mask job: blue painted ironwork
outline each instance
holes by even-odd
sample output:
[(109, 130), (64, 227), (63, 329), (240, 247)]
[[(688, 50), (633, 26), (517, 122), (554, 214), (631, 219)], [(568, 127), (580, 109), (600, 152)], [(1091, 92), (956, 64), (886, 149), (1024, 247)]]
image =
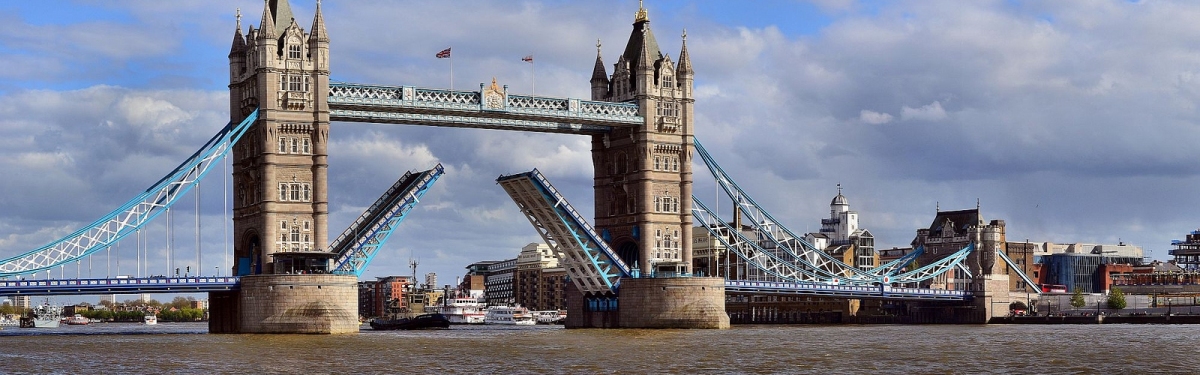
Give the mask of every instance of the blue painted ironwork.
[(645, 120), (636, 104), (592, 101), (577, 99), (510, 95), (505, 92), (500, 103), (486, 104), (481, 91), (462, 91), (421, 88), (410, 86), (387, 86), (331, 82), (328, 99), (331, 121), (387, 123), (478, 128), (578, 134), (600, 134), (610, 132), (612, 127), (643, 126)]
[(755, 233), (759, 236), (759, 240), (773, 243), (800, 266), (814, 267), (813, 271), (832, 279), (837, 278), (867, 283), (878, 282), (879, 276), (846, 264), (832, 255), (814, 247), (782, 225), (738, 186), (707, 152), (698, 140), (694, 140), (695, 149), (717, 182), (749, 220), (746, 221), (756, 229)]
[(773, 282), (765, 281), (741, 281), (731, 280), (725, 282), (725, 293), (748, 293), (757, 295), (768, 294), (793, 295), (806, 295), (851, 298), (914, 300), (937, 300), (960, 301), (972, 299), (972, 295), (966, 291), (956, 290), (893, 287), (888, 284), (883, 284), (866, 286), (862, 285), (837, 285), (818, 283)]
[(571, 279), (581, 292), (602, 294), (617, 291), (621, 277), (630, 277), (631, 269), (616, 254), (594, 229), (566, 200), (538, 170), (500, 177), (496, 180), (510, 196), (547, 244), (563, 263)]
[(901, 257), (872, 269), (872, 273), (889, 277), (892, 277), (917, 259), (924, 251), (924, 245), (919, 246), (911, 252)]
[(0, 295), (13, 296), (24, 295), (28, 296), (47, 295), (82, 295), (115, 294), (166, 293), (195, 293), (237, 290), (240, 285), (239, 277), (183, 277), (117, 278), (95, 279), (53, 279), (31, 280), (0, 280)]
[(227, 154), (230, 149), (253, 124), (257, 118), (257, 109), (238, 124), (229, 123), (192, 155), (166, 176), (112, 212), (67, 236), (32, 251), (0, 261), (0, 277), (29, 274), (78, 260), (109, 246), (140, 228), (147, 222), (163, 212), (193, 187)]
[(443, 166), (439, 163), (432, 169), (418, 173), (407, 172), (391, 186), (388, 190), (336, 239), (329, 250), (337, 254), (333, 273), (338, 274), (360, 276), (395, 230), (421, 198), (433, 185), (444, 172)]
[(997, 249), (996, 252), (1007, 264), (1011, 270), (1015, 271), (1022, 280), (1026, 283), (1027, 287), (1032, 288), (1038, 294), (1042, 294), (1042, 290), (1039, 284), (1033, 280), (1010, 258), (1001, 250)]
[[(754, 267), (750, 272), (756, 269), (765, 273), (769, 281), (838, 283), (839, 279), (814, 272), (812, 267), (799, 267), (793, 262), (779, 258), (779, 253), (763, 249), (758, 242), (745, 237), (743, 233), (722, 220), (697, 198), (693, 197), (694, 204), (692, 208), (693, 218), (726, 248), (741, 259)], [(755, 275), (755, 279), (761, 279), (761, 275)]]

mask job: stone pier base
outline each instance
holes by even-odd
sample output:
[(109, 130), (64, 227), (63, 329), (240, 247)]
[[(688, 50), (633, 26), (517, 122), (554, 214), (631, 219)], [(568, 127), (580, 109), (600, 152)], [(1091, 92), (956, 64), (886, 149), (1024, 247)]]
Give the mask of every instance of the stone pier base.
[(235, 292), (210, 293), (210, 333), (284, 333), (327, 334), (358, 333), (360, 325), (357, 314), (357, 278), (353, 276), (327, 275), (253, 275), (242, 277), (240, 290)]
[(620, 297), (619, 320), (621, 328), (685, 328), (726, 329), (730, 327), (729, 318), (725, 310), (724, 280), (720, 278), (710, 278), (692, 277), (690, 278), (667, 278), (623, 279), (620, 288)]

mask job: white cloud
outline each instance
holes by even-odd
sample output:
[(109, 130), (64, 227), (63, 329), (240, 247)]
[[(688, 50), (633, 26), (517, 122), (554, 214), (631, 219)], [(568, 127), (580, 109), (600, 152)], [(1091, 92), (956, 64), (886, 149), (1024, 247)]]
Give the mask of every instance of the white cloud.
[(892, 115), (885, 113), (876, 112), (868, 110), (861, 110), (859, 120), (865, 123), (876, 125), (881, 124), (885, 124), (889, 122), (893, 119)]
[(911, 120), (934, 121), (942, 120), (946, 118), (947, 114), (938, 101), (934, 101), (933, 103), (916, 108), (905, 106), (901, 108), (901, 120)]

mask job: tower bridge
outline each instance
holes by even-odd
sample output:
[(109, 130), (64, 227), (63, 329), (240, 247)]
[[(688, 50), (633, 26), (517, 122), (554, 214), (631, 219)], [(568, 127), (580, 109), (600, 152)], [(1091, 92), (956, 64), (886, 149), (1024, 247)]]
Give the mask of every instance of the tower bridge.
[[(694, 75), (684, 32), (676, 60), (663, 53), (650, 27), (649, 11), (639, 6), (627, 44), (608, 71), (598, 43), (589, 99), (541, 97), (514, 94), (494, 80), (472, 91), (330, 81), (330, 40), (319, 1), (310, 28), (304, 29), (295, 20), (287, 0), (269, 0), (257, 26), (244, 27), (239, 13), (229, 55), (230, 124), (190, 159), (145, 192), (92, 225), (42, 248), (0, 262), (0, 276), (24, 275), (78, 261), (116, 243), (165, 210), (210, 170), (213, 160), (232, 156), (233, 277), (45, 280), (1, 281), (0, 294), (83, 294), (100, 292), (211, 292), (212, 332), (292, 332), (337, 333), (358, 331), (356, 278), (444, 170), (440, 166), (405, 174), (333, 242), (328, 236), (329, 195), (328, 148), (333, 122), (401, 124), (575, 134), (591, 137), (594, 175), (594, 222), (585, 220), (538, 171), (502, 176), (498, 181), (538, 233), (564, 261), (573, 282), (568, 297), (570, 327), (728, 327), (725, 293), (823, 296), (836, 298), (956, 301), (978, 307), (982, 318), (992, 315), (992, 248), (976, 251), (993, 237), (909, 269), (919, 253), (873, 268), (853, 267), (811, 245), (782, 225), (750, 198), (695, 140)], [(693, 276), (692, 230), (697, 223), (735, 256), (742, 278)], [(718, 217), (693, 196), (693, 156), (698, 156), (753, 229), (748, 232)], [(976, 275), (965, 289), (929, 289), (930, 281), (956, 269)]]

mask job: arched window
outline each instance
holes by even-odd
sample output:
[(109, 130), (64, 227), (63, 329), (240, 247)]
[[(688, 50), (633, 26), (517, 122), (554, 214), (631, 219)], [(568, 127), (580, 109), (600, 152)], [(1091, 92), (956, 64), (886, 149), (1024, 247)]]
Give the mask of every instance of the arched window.
[(291, 237), (293, 242), (298, 242), (300, 241), (300, 237), (299, 228), (294, 226), (291, 230)]
[(286, 138), (284, 137), (280, 137), (279, 140), (279, 153), (286, 153), (287, 151), (286, 144), (287, 146)]
[(298, 145), (298, 141), (295, 137), (290, 139), (291, 149), (291, 153), (297, 153), (299, 152)]
[(310, 154), (311, 152), (311, 144), (310, 139), (304, 137), (303, 142), (303, 147), (302, 152), (305, 154)]

